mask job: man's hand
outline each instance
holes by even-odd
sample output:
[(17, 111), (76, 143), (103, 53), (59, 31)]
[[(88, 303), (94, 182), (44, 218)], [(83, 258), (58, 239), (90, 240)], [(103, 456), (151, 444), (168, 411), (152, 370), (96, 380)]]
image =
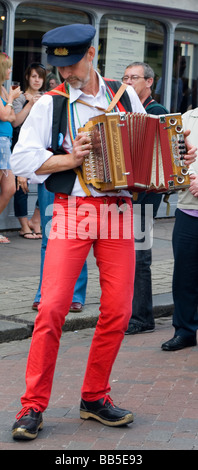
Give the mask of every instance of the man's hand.
[(88, 155), (91, 149), (91, 140), (89, 136), (85, 133), (81, 132), (82, 133), (77, 134), (73, 144), (73, 149), (71, 155), (70, 153), (71, 163), (71, 168), (75, 168), (81, 165), (86, 155)]
[(197, 156), (197, 148), (191, 144), (190, 143), (187, 138), (190, 134), (191, 131), (190, 130), (186, 130), (184, 133), (185, 142), (187, 150), (187, 154), (184, 157), (184, 162), (187, 166), (191, 164), (196, 160)]
[(91, 144), (91, 140), (88, 134), (82, 132), (77, 135), (74, 141), (73, 146), (72, 152), (63, 154), (53, 155), (41, 165), (35, 173), (39, 175), (40, 174), (49, 174), (62, 171), (73, 169), (78, 167), (82, 164), (83, 160), (87, 154), (89, 154), (90, 150), (92, 146)]
[(17, 176), (17, 189), (18, 191), (21, 186), (21, 188), (25, 194), (28, 192), (29, 192), (29, 190), (27, 182), (27, 178), (19, 176)]
[(190, 189), (189, 187), (190, 192), (194, 195), (192, 196), (198, 197), (198, 176), (194, 175), (190, 175)]

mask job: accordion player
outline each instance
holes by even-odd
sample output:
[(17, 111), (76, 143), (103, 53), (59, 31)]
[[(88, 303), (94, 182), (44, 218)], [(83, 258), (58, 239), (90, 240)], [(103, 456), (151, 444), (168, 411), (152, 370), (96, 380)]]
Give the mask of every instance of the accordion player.
[(126, 189), (137, 192), (144, 191), (165, 192), (188, 188), (190, 183), (188, 167), (184, 165), (183, 155), (186, 154), (186, 150), (182, 125), (182, 118), (180, 113), (161, 115), (157, 116), (148, 114), (119, 112), (121, 113), (115, 113), (103, 114), (88, 121), (83, 128), (79, 129), (79, 132), (87, 132), (91, 139), (92, 148), (89, 154), (85, 158), (82, 167), (82, 173), (83, 179), (86, 184), (91, 184), (99, 191), (108, 191)]

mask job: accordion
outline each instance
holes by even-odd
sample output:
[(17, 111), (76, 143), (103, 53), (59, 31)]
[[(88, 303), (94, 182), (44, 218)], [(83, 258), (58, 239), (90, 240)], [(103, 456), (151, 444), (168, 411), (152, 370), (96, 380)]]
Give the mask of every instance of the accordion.
[(82, 175), (83, 179), (86, 184), (91, 184), (99, 191), (109, 191), (125, 189), (131, 190), (137, 192), (142, 191), (167, 192), (173, 190), (188, 188), (190, 183), (188, 168), (184, 165), (183, 156), (186, 152), (182, 124), (182, 118), (180, 113), (155, 116), (147, 114), (121, 112), (100, 115), (89, 120), (79, 131), (88, 133), (91, 139), (92, 148), (89, 154), (85, 157), (82, 167)]

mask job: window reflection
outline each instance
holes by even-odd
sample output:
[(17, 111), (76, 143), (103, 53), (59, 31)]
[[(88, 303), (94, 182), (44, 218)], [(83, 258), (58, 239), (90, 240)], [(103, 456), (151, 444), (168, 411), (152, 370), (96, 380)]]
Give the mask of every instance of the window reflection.
[[(134, 29), (134, 36), (137, 30), (142, 30), (142, 44), (141, 42), (141, 37), (139, 42), (140, 52), (140, 56), (134, 56), (136, 46), (135, 45), (135, 36), (134, 39), (134, 53), (133, 51), (133, 47), (128, 47), (128, 52), (124, 51), (124, 54), (120, 53), (117, 57), (117, 64), (122, 64), (122, 70), (119, 74), (119, 78), (123, 76), (123, 72), (128, 65), (134, 61), (138, 60), (146, 62), (152, 67), (155, 73), (155, 77), (154, 88), (155, 88), (157, 80), (162, 74), (164, 55), (164, 46), (166, 39), (166, 31), (164, 25), (158, 21), (150, 20), (152, 19), (139, 18), (129, 14), (130, 15), (103, 15), (100, 26), (99, 53), (98, 67), (101, 74), (107, 76), (105, 72), (108, 68), (106, 67), (109, 56), (108, 51), (107, 39), (109, 30), (109, 25), (112, 20), (116, 23), (119, 31), (126, 29), (126, 25), (128, 24), (130, 30), (130, 23), (132, 31)], [(126, 31), (126, 35), (124, 38), (123, 47), (125, 47), (128, 36), (130, 40), (129, 31)], [(115, 67), (114, 75), (112, 71), (112, 76), (108, 76), (108, 78), (116, 78), (116, 64)], [(136, 28), (133, 28), (134, 24)]]
[[(198, 39), (197, 26), (193, 26), (189, 27), (184, 24), (180, 24), (176, 29), (175, 34), (173, 67), (172, 88), (171, 97), (171, 112), (179, 112), (183, 113), (190, 109), (197, 107), (198, 101), (197, 91), (198, 68)], [(161, 77), (156, 85), (155, 94), (155, 98), (158, 102), (162, 99), (163, 89), (163, 81)]]
[(5, 52), (5, 34), (6, 18), (6, 11), (4, 6), (0, 1), (0, 45), (1, 43), (0, 50), (1, 52)]
[(47, 57), (45, 53), (45, 48), (42, 48), (41, 43), (42, 37), (44, 33), (51, 29), (68, 24), (75, 23), (91, 23), (91, 19), (88, 14), (82, 11), (74, 10), (54, 4), (48, 5), (36, 3), (22, 3), (17, 7), (15, 17), (15, 34), (14, 49), (13, 72), (13, 79), (19, 81), (21, 85), (23, 89), (23, 79), (25, 70), (28, 64), (32, 62), (40, 62), (46, 64)]

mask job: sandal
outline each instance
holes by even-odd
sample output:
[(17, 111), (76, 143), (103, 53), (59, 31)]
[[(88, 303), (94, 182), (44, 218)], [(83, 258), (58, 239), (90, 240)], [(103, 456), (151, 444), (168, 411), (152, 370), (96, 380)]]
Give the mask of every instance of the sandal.
[(10, 240), (6, 237), (0, 234), (0, 243), (5, 244), (11, 243), (10, 242)]
[(30, 232), (20, 233), (19, 231), (19, 236), (25, 239), (30, 240), (34, 240), (36, 239), (34, 235), (34, 233)]
[(35, 236), (36, 234), (37, 239), (42, 239), (42, 233), (40, 232), (34, 232)]

